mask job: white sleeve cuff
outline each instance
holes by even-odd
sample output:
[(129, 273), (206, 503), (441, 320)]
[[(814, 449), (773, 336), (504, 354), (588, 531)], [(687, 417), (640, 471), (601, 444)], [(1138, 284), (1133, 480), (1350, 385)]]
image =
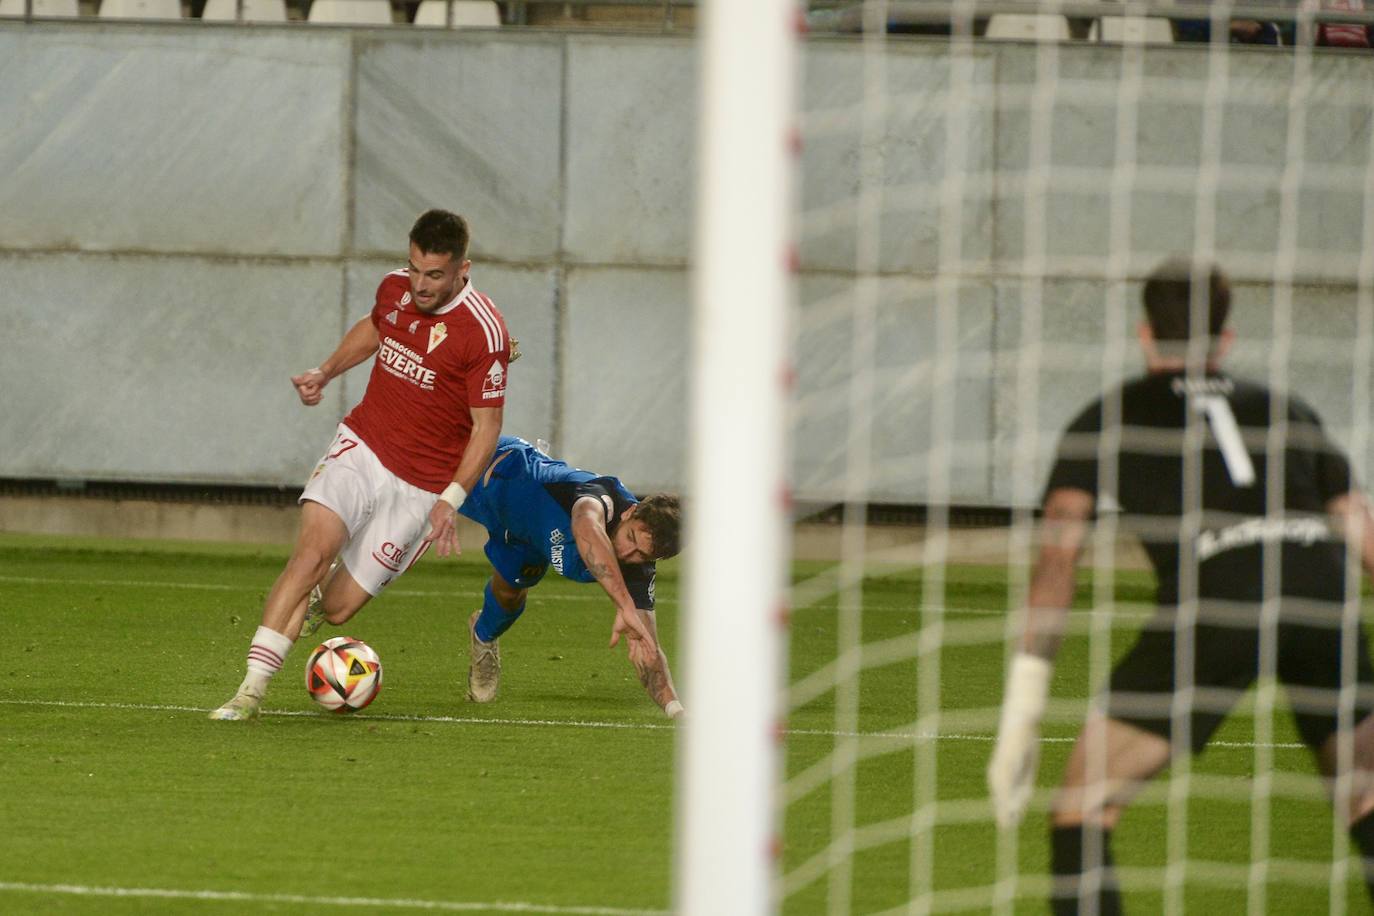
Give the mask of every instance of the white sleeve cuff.
[(1053, 666), (1049, 660), (1024, 652), (1018, 652), (1013, 658), (1007, 675), (1002, 714), (1004, 724), (1009, 720), (1039, 722), (1044, 714)]
[(665, 706), (664, 710), (669, 718), (675, 719), (681, 716), (684, 711), (683, 705), (677, 700), (672, 700)]
[(453, 482), (448, 485), (438, 498), (447, 503), (456, 511), (465, 501), (467, 494), (464, 488), (456, 482)]

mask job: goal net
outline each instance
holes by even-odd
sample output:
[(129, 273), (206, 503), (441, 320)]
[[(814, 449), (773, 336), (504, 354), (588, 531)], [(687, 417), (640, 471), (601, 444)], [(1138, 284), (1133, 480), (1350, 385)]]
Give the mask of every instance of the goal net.
[[(1137, 538), (1104, 511), (1090, 533), (1043, 723), (1038, 786), (1019, 829), (998, 830), (984, 780), (1037, 548), (1037, 512), (1063, 427), (1091, 400), (1145, 370), (1136, 336), (1143, 280), (1165, 257), (1182, 254), (1218, 263), (1232, 278), (1235, 343), (1224, 368), (1311, 403), (1362, 485), (1369, 481), (1370, 368), (1374, 365), (1374, 133), (1368, 100), (1374, 55), (1333, 48), (1324, 25), (1365, 26), (1369, 14), (1104, 3), (863, 3), (702, 3), (703, 128), (698, 267), (698, 328), (728, 314), (735, 349), (698, 331), (693, 447), (696, 530), (688, 552), (688, 696), (698, 697), (681, 754), (677, 902), (682, 912), (708, 913), (709, 888), (754, 881), (734, 912), (837, 913), (1044, 912), (1051, 892), (1048, 810), (1083, 719), (1155, 609), (1154, 579)], [(1265, 651), (1258, 682), (1240, 699), (1204, 753), (1180, 756), (1131, 803), (1111, 842), (1127, 911), (1368, 912), (1364, 878), (1341, 811), (1334, 811)], [(734, 156), (760, 151), (783, 176), (769, 186), (717, 182)], [(1354, 678), (1343, 675), (1337, 782), (1350, 779)], [(1350, 659), (1364, 608), (1353, 590), (1336, 626)], [(713, 88), (760, 104), (752, 114), (715, 109)], [(795, 528), (775, 530), (781, 478), (788, 480)], [(770, 278), (722, 304), (710, 293), (737, 287), (735, 271)], [(754, 451), (783, 458), (739, 476), (731, 463)], [(794, 44), (782, 35), (791, 14), (808, 14), (812, 32)], [(738, 587), (760, 573), (767, 582), (746, 595)]]

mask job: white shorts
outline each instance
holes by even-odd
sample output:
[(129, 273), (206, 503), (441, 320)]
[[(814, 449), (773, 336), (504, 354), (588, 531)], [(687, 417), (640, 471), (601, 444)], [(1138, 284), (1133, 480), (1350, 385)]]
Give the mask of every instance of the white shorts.
[(429, 516), (438, 495), (406, 483), (382, 465), (372, 450), (352, 431), (341, 423), (335, 438), (308, 480), (299, 501), (314, 501), (335, 512), (345, 523), (350, 537), (339, 557), (357, 583), (374, 596), (420, 558), (428, 547)]

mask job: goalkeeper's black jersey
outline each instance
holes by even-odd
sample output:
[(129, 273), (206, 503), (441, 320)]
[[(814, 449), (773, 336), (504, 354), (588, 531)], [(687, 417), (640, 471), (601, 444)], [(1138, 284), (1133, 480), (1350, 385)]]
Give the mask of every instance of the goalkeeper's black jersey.
[[(1095, 496), (1098, 515), (1120, 510), (1121, 530), (1136, 534), (1146, 549), (1158, 579), (1158, 600), (1161, 605), (1178, 603), (1181, 584), (1196, 580), (1197, 597), (1256, 602), (1264, 596), (1264, 544), (1279, 550), (1280, 594), (1341, 601), (1344, 594), (1345, 546), (1330, 530), (1325, 509), (1327, 501), (1352, 489), (1350, 465), (1323, 432), (1317, 413), (1300, 400), (1218, 373), (1190, 380), (1180, 372), (1151, 374), (1129, 382), (1088, 406), (1066, 429), (1045, 492), (1066, 486), (1083, 490)], [(1270, 490), (1282, 491), (1282, 505), (1270, 506)]]

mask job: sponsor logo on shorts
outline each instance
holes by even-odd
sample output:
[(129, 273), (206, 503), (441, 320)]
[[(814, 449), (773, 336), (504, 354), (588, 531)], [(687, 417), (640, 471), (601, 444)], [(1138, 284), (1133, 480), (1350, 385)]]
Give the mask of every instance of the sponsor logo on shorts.
[(537, 577), (543, 572), (544, 568), (542, 565), (528, 565), (522, 567), (520, 571), (520, 578), (527, 579)]
[(402, 561), (410, 545), (397, 545), (389, 541), (382, 544), (378, 549), (373, 551), (372, 556), (379, 564), (394, 573), (400, 573)]
[(499, 361), (494, 361), (484, 380), (482, 398), (487, 400), (504, 396), (506, 384), (506, 374), (504, 368)]

